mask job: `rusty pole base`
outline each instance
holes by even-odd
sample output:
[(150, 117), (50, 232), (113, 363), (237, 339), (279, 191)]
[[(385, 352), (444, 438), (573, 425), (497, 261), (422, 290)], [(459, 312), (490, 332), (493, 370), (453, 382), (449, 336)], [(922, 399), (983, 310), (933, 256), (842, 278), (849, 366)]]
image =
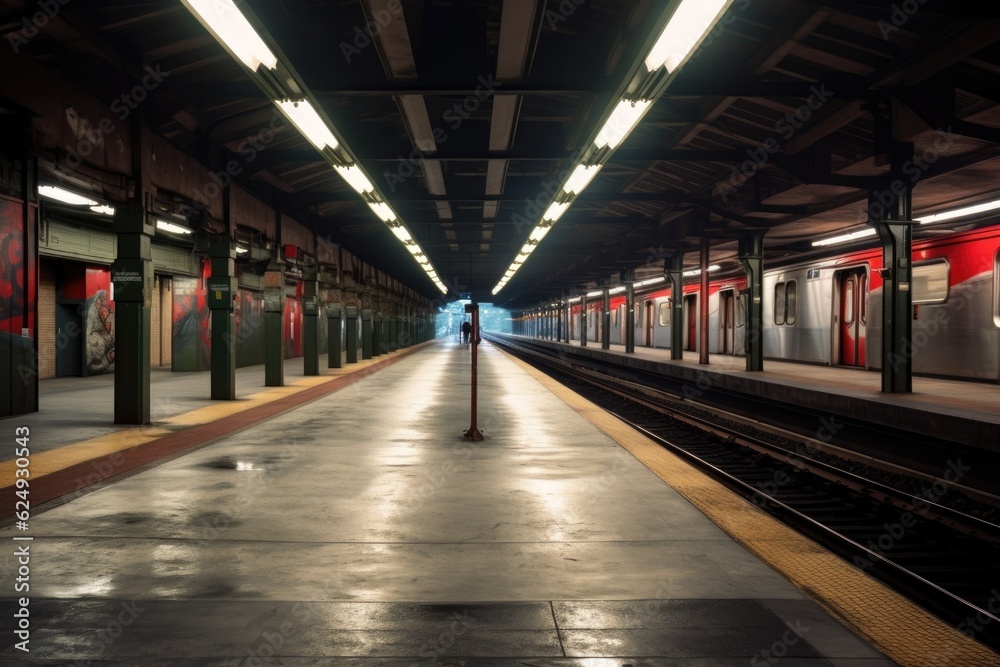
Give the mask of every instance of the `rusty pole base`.
[(485, 436), (473, 425), (463, 436), (463, 440), (474, 441), (485, 441)]

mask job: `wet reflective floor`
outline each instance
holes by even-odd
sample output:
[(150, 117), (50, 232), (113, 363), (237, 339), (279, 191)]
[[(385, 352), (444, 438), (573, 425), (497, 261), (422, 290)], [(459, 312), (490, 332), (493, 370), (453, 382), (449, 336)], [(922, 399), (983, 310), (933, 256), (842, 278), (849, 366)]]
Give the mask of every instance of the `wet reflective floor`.
[[(748, 665), (748, 659), (783, 665), (892, 665), (729, 537), (601, 431), (487, 344), (480, 349), (479, 426), (488, 438), (479, 444), (461, 440), (469, 424), (469, 350), (442, 341), (362, 380), (263, 424), (31, 517), (30, 654), (17, 650), (13, 615), (2, 614), (3, 664), (185, 665), (480, 664)], [(0, 567), (12, 590), (19, 566), (13, 548), (3, 550)], [(17, 531), (5, 527), (0, 539), (10, 541)], [(9, 591), (3, 607), (15, 608)]]

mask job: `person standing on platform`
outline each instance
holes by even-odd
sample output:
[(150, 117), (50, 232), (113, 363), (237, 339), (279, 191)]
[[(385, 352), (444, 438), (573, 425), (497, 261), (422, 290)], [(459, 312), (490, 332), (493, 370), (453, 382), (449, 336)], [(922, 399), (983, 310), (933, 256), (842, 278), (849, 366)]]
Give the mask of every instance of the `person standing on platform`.
[(464, 321), (461, 327), (463, 343), (465, 344), (469, 344), (471, 338), (472, 328), (471, 322), (467, 321)]

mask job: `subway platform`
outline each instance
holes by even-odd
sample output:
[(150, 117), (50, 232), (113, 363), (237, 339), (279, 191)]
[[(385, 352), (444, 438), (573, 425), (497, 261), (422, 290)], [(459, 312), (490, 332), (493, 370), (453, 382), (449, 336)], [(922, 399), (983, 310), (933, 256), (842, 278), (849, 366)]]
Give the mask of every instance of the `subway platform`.
[[(273, 416), (230, 432), (212, 428), (235, 415), (172, 416), (160, 435), (127, 447), (132, 452), (184, 433), (213, 443), (173, 453), (31, 517), (29, 531), (3, 527), (4, 609), (15, 609), (19, 562), (13, 545), (29, 546), (29, 653), (18, 649), (18, 619), (5, 612), (0, 664), (192, 666), (312, 665), (767, 665), (865, 667), (888, 665), (1000, 665), (998, 656), (771, 519), (588, 402), (484, 343), (479, 354), (479, 423), (485, 442), (462, 440), (469, 423), (470, 349), (451, 341), (437, 341), (362, 368), (334, 370), (298, 389), (299, 402), (272, 394), (250, 413), (287, 401)], [(222, 410), (226, 403), (193, 410)]]
[[(606, 351), (599, 342), (590, 341), (583, 347), (577, 339), (567, 343), (531, 338), (532, 342), (557, 349), (570, 348), (586, 357), (612, 361), (628, 368), (653, 371), (676, 377), (697, 386), (709, 386), (809, 408), (823, 409), (833, 414), (931, 436), (1000, 453), (1000, 384), (933, 377), (914, 376), (912, 394), (888, 394), (881, 392), (881, 374), (876, 371), (764, 359), (763, 372), (747, 372), (744, 356), (710, 354), (708, 365), (700, 364), (698, 352), (684, 351), (682, 360), (671, 360), (669, 349), (636, 346), (634, 353), (626, 354), (624, 345), (612, 343)], [(513, 341), (523, 337), (507, 336)]]

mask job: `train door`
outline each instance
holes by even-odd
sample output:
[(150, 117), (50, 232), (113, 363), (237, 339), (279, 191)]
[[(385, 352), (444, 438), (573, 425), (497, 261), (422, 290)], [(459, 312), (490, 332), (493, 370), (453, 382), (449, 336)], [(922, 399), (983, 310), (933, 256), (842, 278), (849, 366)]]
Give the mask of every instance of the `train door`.
[(718, 352), (722, 354), (734, 354), (735, 298), (734, 290), (724, 290), (719, 292), (719, 347)]
[(697, 342), (697, 327), (698, 319), (697, 294), (684, 295), (684, 312), (686, 327), (686, 337), (684, 349), (690, 351), (695, 351)]
[(839, 346), (839, 365), (864, 367), (866, 363), (866, 335), (868, 294), (867, 273), (863, 267), (837, 273), (836, 282), (838, 298), (837, 313), (834, 319), (837, 330), (837, 338)]
[(644, 330), (644, 345), (648, 347), (653, 347), (654, 341), (653, 337), (654, 327), (655, 304), (651, 298), (645, 302), (645, 315), (643, 332)]

